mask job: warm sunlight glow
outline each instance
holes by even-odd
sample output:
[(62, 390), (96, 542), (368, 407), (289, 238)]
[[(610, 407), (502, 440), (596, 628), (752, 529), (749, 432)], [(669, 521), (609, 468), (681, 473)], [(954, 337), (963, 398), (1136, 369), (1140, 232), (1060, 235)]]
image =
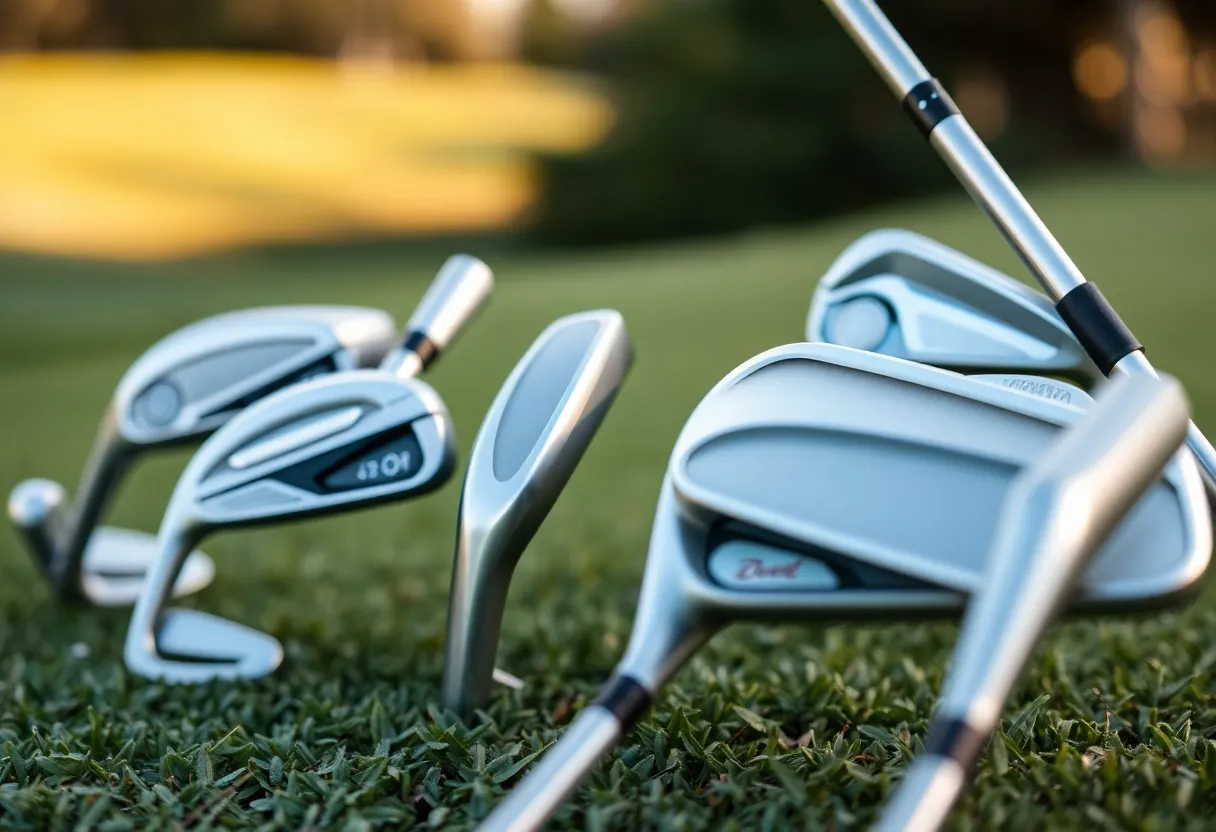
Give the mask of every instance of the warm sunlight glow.
[(1210, 102), (1216, 101), (1216, 48), (1209, 47), (1202, 50), (1196, 57), (1193, 64), (1193, 82), (1196, 95), (1203, 100)]
[(1176, 157), (1185, 149), (1187, 137), (1186, 123), (1176, 108), (1146, 107), (1139, 115), (1136, 125), (1137, 138), (1144, 155), (1149, 158), (1166, 159)]
[(139, 55), (10, 57), (0, 60), (0, 112), (15, 114), (0, 131), (0, 246), (78, 255), (125, 258), (173, 256), (259, 242), (363, 235), (487, 230), (509, 227), (536, 196), (528, 154), (538, 151), (577, 152), (600, 140), (613, 116), (600, 95), (563, 76), (508, 63), (449, 66), (399, 65), (390, 75), (353, 75), (334, 62), (285, 57), (145, 54)]
[(1157, 10), (1144, 15), (1136, 28), (1140, 52), (1136, 73), (1137, 90), (1150, 102), (1164, 106), (1187, 102), (1191, 96), (1191, 69), (1189, 40), (1178, 18), (1165, 10)]
[(1123, 93), (1126, 88), (1128, 79), (1127, 63), (1123, 56), (1113, 45), (1103, 42), (1093, 42), (1083, 46), (1076, 55), (1073, 66), (1073, 76), (1078, 89), (1086, 96), (1096, 101), (1110, 101)]

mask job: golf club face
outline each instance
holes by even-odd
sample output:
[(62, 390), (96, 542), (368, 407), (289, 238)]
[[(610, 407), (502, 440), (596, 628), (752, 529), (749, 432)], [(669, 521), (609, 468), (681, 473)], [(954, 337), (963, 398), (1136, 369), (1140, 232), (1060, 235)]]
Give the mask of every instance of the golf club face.
[(362, 369), (315, 380), (277, 394), (248, 409), (200, 448), (183, 475), (190, 515), (205, 528), (251, 525), (318, 515), (421, 495), (441, 486), (450, 476), (455, 460), (454, 437), (450, 416), (438, 394), (421, 380), (400, 380), (379, 371)]
[[(194, 323), (162, 339), (142, 355), (124, 375), (105, 414), (78, 487), (75, 506), (70, 504), (63, 489), (49, 480), (29, 480), (17, 486), (10, 501), (10, 516), (51, 580), (59, 597), (105, 605), (130, 604), (138, 592), (138, 582), (107, 577), (118, 562), (128, 571), (156, 556), (154, 537), (138, 533), (96, 534), (96, 525), (131, 461), (145, 450), (200, 440), (251, 402), (275, 390), (314, 375), (370, 365), (382, 359), (397, 337), (392, 317), (380, 310), (338, 306), (260, 307), (223, 314)], [(213, 566), (198, 552), (178, 593), (200, 588), (213, 572)]]
[(885, 228), (862, 236), (840, 255), (816, 287), (806, 329), (807, 339), (883, 353), (961, 372), (1028, 373), (1058, 375), (1088, 386), (1103, 377), (1047, 298), (1010, 277), (929, 238), (907, 231)]
[(425, 494), (441, 486), (450, 477), (456, 455), (451, 420), (438, 394), (422, 381), (400, 379), (379, 370), (356, 370), (304, 382), (260, 401), (233, 418), (202, 445), (185, 470), (173, 494), (158, 537), (160, 551), (134, 612), (127, 640), (126, 663), (131, 670), (147, 677), (186, 682), (262, 676), (276, 669), (282, 653), (271, 637), (209, 615), (163, 608), (185, 552), (209, 532), (226, 527), (253, 526), (362, 508)]
[[(730, 547), (732, 525), (753, 528), (818, 551), (845, 555), (849, 563), (960, 593), (972, 593), (983, 581), (986, 550), (1010, 484), (1021, 470), (1041, 457), (1056, 435), (1086, 412), (1079, 408), (900, 359), (822, 344), (795, 344), (765, 353), (734, 372), (702, 402), (682, 432), (668, 472), (685, 517), (713, 518), (715, 550), (706, 558), (707, 576), (716, 573), (717, 548)], [(1191, 588), (1208, 562), (1208, 520), (1193, 460), (1179, 453), (1098, 556), (1083, 586), (1083, 608), (1162, 603)], [(1155, 552), (1151, 563), (1142, 557), (1144, 551)], [(844, 588), (854, 579), (841, 573)], [(857, 575), (861, 587), (871, 579)]]
[[(1020, 471), (1040, 457), (1060, 431), (1083, 415), (1083, 409), (904, 360), (826, 344), (795, 344), (765, 352), (728, 375), (698, 406), (676, 442), (656, 513), (634, 638), (623, 666), (643, 684), (659, 683), (713, 630), (735, 620), (866, 620), (954, 615), (984, 580), (987, 553), (1007, 492)], [(1088, 612), (1152, 609), (1190, 596), (1210, 559), (1210, 523), (1200, 480), (1191, 457), (1178, 453), (1089, 565), (1071, 609)]]
[(443, 693), (444, 706), (465, 716), (484, 704), (490, 693), (493, 667), (510, 578), (520, 556), (560, 495), (611, 405), (632, 362), (632, 346), (621, 314), (608, 309), (565, 316), (547, 327), (520, 360), (500, 390), (482, 424), (471, 453), (462, 490), (445, 653)]

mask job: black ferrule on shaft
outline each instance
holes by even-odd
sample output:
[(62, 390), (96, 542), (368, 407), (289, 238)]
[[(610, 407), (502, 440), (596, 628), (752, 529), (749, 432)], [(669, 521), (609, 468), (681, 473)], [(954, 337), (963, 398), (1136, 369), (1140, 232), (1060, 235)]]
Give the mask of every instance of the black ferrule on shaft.
[(964, 768), (970, 768), (978, 758), (987, 741), (987, 735), (976, 730), (965, 721), (957, 719), (937, 719), (932, 722), (925, 744), (925, 754), (952, 760)]
[(934, 128), (944, 120), (960, 113), (956, 105), (937, 79), (933, 78), (918, 84), (911, 89), (903, 100), (903, 106), (924, 136), (928, 137)]
[(1119, 361), (1132, 352), (1144, 349), (1103, 296), (1094, 283), (1086, 282), (1069, 291), (1056, 305), (1057, 310), (1085, 350), (1104, 375), (1108, 375)]
[(438, 357), (439, 349), (429, 338), (425, 333), (419, 331), (409, 332), (403, 343), (403, 349), (415, 353), (419, 358), (421, 366), (424, 370)]
[(652, 700), (651, 695), (645, 686), (628, 676), (615, 674), (609, 681), (593, 704), (606, 709), (616, 716), (625, 731), (629, 730), (648, 711)]

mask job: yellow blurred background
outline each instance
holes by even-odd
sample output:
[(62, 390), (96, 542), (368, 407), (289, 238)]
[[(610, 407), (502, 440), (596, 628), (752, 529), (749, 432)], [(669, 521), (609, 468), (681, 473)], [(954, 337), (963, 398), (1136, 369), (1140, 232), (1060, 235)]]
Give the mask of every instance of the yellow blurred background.
[(570, 75), (508, 63), (427, 64), (197, 53), (32, 55), (0, 58), (0, 111), (8, 114), (0, 134), (0, 247), (108, 258), (137, 259), (187, 255), (253, 243), (508, 228), (519, 221), (536, 194), (527, 155), (536, 151), (577, 152), (597, 142), (612, 123), (611, 107), (589, 82)]

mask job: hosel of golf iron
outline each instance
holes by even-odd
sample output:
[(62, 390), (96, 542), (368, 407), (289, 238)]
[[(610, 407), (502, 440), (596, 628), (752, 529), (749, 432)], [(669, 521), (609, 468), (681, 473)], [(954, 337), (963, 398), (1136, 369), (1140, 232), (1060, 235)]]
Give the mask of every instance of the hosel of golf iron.
[[(902, 100), (940, 156), (1022, 259), (1047, 294), (1058, 304), (1075, 290), (1086, 286), (1087, 280), (963, 116), (956, 111), (947, 96), (873, 0), (824, 0), (825, 4), (856, 43), (898, 99)], [(1192, 421), (1186, 443), (1200, 467), (1210, 500), (1216, 504), (1216, 451)], [(1124, 355), (1110, 372), (1154, 372), (1137, 342), (1136, 349)], [(1087, 339), (1064, 317), (1100, 368), (1105, 369), (1111, 365), (1089, 348)], [(1113, 311), (1092, 288), (1081, 293), (1095, 295), (1101, 307), (1113, 315)]]
[(130, 447), (120, 434), (114, 409), (110, 406), (106, 412), (81, 476), (72, 504), (63, 506), (66, 513), (61, 531), (51, 541), (54, 547), (47, 571), (58, 597), (65, 602), (82, 602), (86, 600), (82, 575), (84, 559), (91, 536), (116, 490), (115, 484), (125, 471), (131, 460)]
[(157, 536), (158, 555), (153, 561), (146, 575), (144, 585), (134, 607), (128, 628), (124, 651), (124, 659), (128, 669), (148, 678), (156, 678), (158, 668), (146, 666), (144, 657), (158, 655), (157, 632), (164, 606), (172, 596), (172, 590), (187, 556), (206, 535), (207, 527), (193, 518), (188, 511), (175, 505), (177, 499), (171, 499)]
[(489, 558), (489, 568), (479, 562), (488, 545), (493, 547), (493, 542), (486, 539), (494, 529), (470, 528), (463, 517), (457, 532), (457, 551), (454, 560), (442, 682), (442, 701), (445, 707), (464, 718), (485, 705), (492, 694), (496, 656), (511, 574), (516, 561), (504, 562), (502, 558)]

